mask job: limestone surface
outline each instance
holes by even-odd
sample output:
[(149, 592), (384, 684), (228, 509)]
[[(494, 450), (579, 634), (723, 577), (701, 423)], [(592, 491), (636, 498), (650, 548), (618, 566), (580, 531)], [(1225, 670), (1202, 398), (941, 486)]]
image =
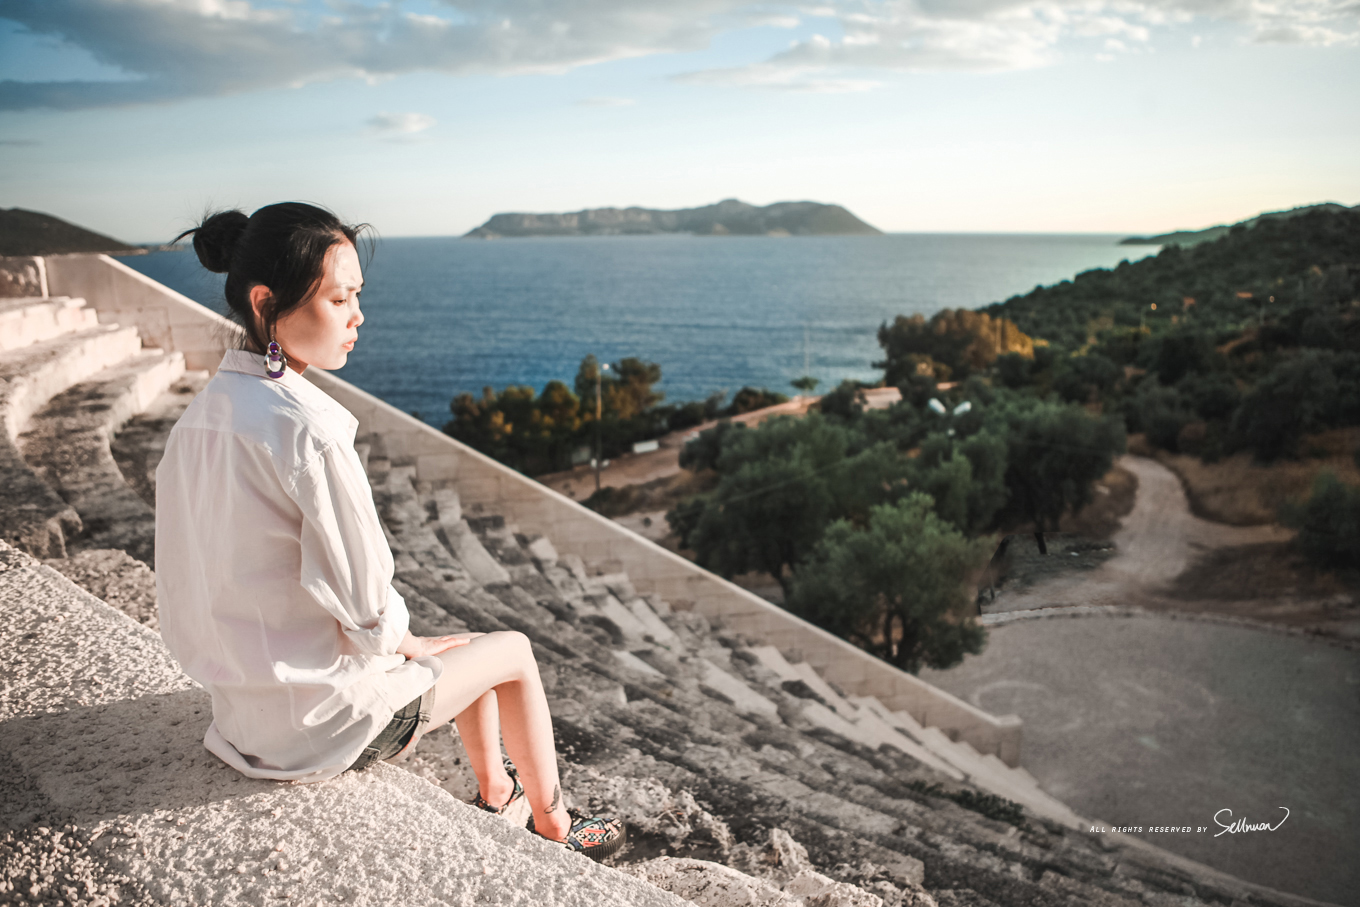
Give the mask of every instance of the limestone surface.
[(0, 791), (4, 791), (0, 861), (7, 871), (5, 901), (49, 899), (178, 905), (255, 905), (287, 899), (291, 903), (515, 905), (680, 904), (680, 899), (636, 878), (595, 863), (473, 808), (410, 773), (384, 763), (319, 784), (284, 784), (246, 779), (216, 760), (201, 744), (212, 709), (206, 693), (181, 673), (156, 635), (79, 589), (49, 568), (0, 542), (0, 650), (7, 654), (0, 680)]

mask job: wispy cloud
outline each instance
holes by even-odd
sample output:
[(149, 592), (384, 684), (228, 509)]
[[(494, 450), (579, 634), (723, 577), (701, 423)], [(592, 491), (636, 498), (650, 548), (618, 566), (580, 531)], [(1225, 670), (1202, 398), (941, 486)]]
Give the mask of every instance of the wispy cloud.
[(1053, 64), (1070, 47), (1098, 40), (1096, 59), (1108, 60), (1150, 47), (1157, 30), (1202, 19), (1237, 25), (1255, 43), (1360, 44), (1360, 21), (1355, 0), (1278, 0), (1268, 3), (1257, 0), (880, 0), (841, 0), (835, 6), (804, 10), (808, 16), (836, 19), (842, 33), (835, 39), (817, 34), (768, 59), (741, 66), (686, 73), (673, 77), (682, 82), (807, 91), (856, 91), (876, 87), (872, 74), (890, 72), (968, 71), (981, 72), (1029, 69)]
[(881, 82), (872, 79), (839, 77), (827, 74), (830, 67), (789, 65), (776, 61), (739, 67), (711, 69), (681, 74), (674, 77), (675, 81), (694, 84), (726, 85), (809, 93), (844, 93), (868, 91), (880, 86)]
[(27, 139), (0, 139), (0, 147), (33, 147), (40, 144), (37, 140)]
[(721, 33), (755, 27), (795, 28), (809, 23), (834, 36), (803, 39), (771, 58), (677, 77), (682, 81), (801, 91), (858, 91), (875, 86), (877, 73), (945, 70), (990, 71), (1040, 67), (1058, 59), (1069, 42), (1117, 40), (1128, 52), (1155, 39), (1157, 29), (1198, 20), (1232, 23), (1253, 43), (1360, 44), (1355, 0), (836, 0), (816, 7), (745, 0), (567, 0), (454, 0), (408, 12), (405, 0), (371, 4), (340, 0), (298, 0), (282, 4), (265, 0), (0, 0), (0, 16), (31, 31), (84, 48), (100, 63), (131, 74), (129, 81), (0, 81), (0, 110), (44, 107), (70, 109), (165, 101), (302, 85), (339, 78), (380, 79), (418, 71), (463, 74), (559, 73), (584, 65), (660, 53), (701, 50)]
[(436, 124), (436, 119), (426, 114), (414, 112), (394, 113), (382, 112), (370, 118), (366, 124), (368, 132), (372, 135), (388, 139), (409, 140), (417, 136)]

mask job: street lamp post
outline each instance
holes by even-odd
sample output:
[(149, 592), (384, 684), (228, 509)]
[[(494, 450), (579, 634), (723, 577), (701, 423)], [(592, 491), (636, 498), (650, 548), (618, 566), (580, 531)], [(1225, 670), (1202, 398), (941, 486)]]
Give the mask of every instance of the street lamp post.
[(596, 492), (600, 491), (601, 485), (602, 446), (601, 426), (602, 414), (602, 401), (601, 378), (602, 372), (610, 368), (608, 363), (597, 365), (596, 376), (596, 408), (595, 431), (595, 488)]

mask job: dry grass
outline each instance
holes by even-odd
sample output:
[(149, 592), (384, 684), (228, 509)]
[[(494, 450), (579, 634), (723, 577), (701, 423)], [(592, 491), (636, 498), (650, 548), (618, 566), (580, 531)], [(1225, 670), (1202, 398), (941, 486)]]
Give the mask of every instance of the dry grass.
[(1059, 522), (1059, 531), (1095, 539), (1108, 539), (1118, 530), (1121, 521), (1134, 507), (1138, 484), (1137, 476), (1127, 470), (1116, 466), (1094, 485), (1095, 494), (1090, 504), (1077, 513), (1065, 513)]
[[(1317, 475), (1324, 470), (1332, 470), (1344, 483), (1360, 485), (1360, 472), (1354, 460), (1354, 452), (1360, 448), (1360, 427), (1330, 431), (1307, 437), (1301, 446), (1304, 456), (1296, 461), (1280, 461), (1268, 466), (1254, 464), (1249, 453), (1239, 453), (1214, 463), (1205, 463), (1193, 456), (1156, 451), (1152, 454), (1179, 477), (1186, 492), (1193, 513), (1201, 518), (1238, 526), (1258, 525), (1276, 522), (1282, 506), (1307, 496)], [(1133, 453), (1135, 445), (1132, 436), (1129, 448)]]
[(693, 496), (713, 489), (718, 483), (718, 474), (712, 470), (697, 474), (689, 470), (681, 469), (677, 473), (647, 482), (621, 486), (606, 486), (585, 500), (585, 505), (610, 518), (616, 518), (634, 513), (671, 510), (683, 501)]

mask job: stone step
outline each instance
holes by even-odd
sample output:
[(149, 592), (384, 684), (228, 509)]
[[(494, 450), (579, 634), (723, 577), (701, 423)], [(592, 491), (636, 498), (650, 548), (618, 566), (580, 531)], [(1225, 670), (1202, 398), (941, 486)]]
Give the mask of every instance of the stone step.
[(65, 334), (95, 327), (98, 323), (97, 311), (87, 307), (84, 299), (67, 297), (25, 297), (0, 300), (0, 351), (17, 349)]
[(643, 597), (635, 597), (622, 604), (644, 628), (644, 639), (667, 648), (680, 646), (679, 636), (661, 618), (651, 604)]
[(858, 709), (841, 697), (816, 671), (808, 662), (795, 662), (792, 666), (798, 677), (830, 707), (843, 717), (852, 720), (856, 720), (858, 715)]
[[(33, 472), (75, 509), (83, 522), (77, 548), (117, 548), (150, 565), (154, 557), (154, 512), (125, 479), (112, 454), (110, 440), (131, 417), (143, 411), (185, 373), (182, 354), (144, 349), (126, 361), (103, 370), (60, 393), (30, 418), (28, 428), (18, 439), (19, 449)], [(68, 551), (75, 540), (67, 538)]]
[(758, 693), (733, 675), (723, 670), (707, 659), (700, 659), (701, 681), (703, 685), (716, 692), (742, 714), (751, 713), (774, 715), (778, 714), (778, 707), (774, 702)]
[(0, 416), (4, 421), (5, 433), (11, 441), (21, 432), (31, 415), (57, 394), (103, 369), (135, 354), (142, 347), (136, 329), (114, 325), (97, 325), (0, 353)]
[(933, 753), (928, 748), (904, 734), (873, 711), (863, 707), (853, 722), (864, 734), (872, 736), (879, 746), (886, 744), (893, 747), (941, 773), (957, 781), (964, 780), (964, 774), (950, 763)]
[(0, 498), (0, 538), (37, 557), (66, 557), (65, 537), (81, 530), (80, 518), (75, 510), (35, 474), (21, 456), (16, 440), (34, 412), (46, 405), (52, 397), (105, 368), (130, 357), (141, 348), (136, 329), (101, 325), (0, 353), (0, 419), (4, 422), (0, 437), (0, 483), (6, 491)]
[(111, 447), (114, 458), (125, 480), (154, 511), (155, 505), (155, 473), (162, 458), (170, 431), (191, 402), (206, 386), (210, 378), (208, 371), (187, 371), (141, 413), (129, 420), (114, 438)]
[(1021, 804), (1039, 815), (1056, 821), (1071, 828), (1083, 828), (1083, 820), (1064, 804), (1027, 782), (1028, 773), (1020, 775), (996, 758), (990, 763), (965, 742), (952, 741), (938, 729), (929, 727), (924, 729), (927, 745), (936, 753), (964, 772), (972, 783), (996, 795)]
[(903, 721), (898, 713), (893, 712), (874, 696), (860, 696), (849, 699), (863, 712), (867, 711), (877, 716), (900, 733), (920, 744), (920, 726), (908, 713), (907, 721)]
[(762, 665), (772, 672), (782, 682), (796, 682), (801, 680), (801, 676), (797, 671), (774, 646), (753, 646), (748, 649), (759, 661)]

